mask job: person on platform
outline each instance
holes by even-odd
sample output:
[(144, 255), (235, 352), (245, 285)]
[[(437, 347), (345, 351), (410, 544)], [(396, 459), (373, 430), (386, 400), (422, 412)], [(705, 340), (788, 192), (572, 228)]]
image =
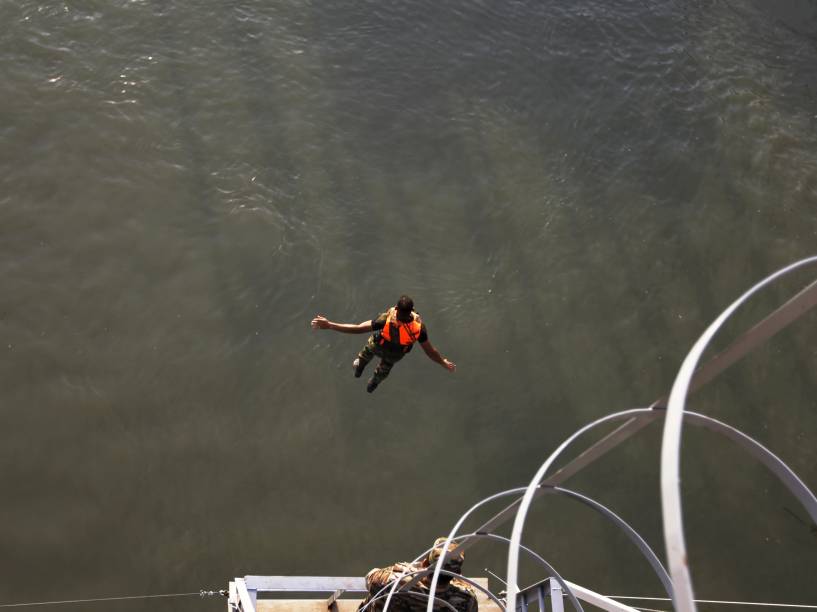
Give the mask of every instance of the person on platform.
[(367, 391), (371, 393), (389, 374), (392, 367), (410, 351), (414, 343), (418, 342), (428, 357), (452, 372), (456, 369), (456, 365), (441, 355), (428, 339), (428, 332), (420, 317), (414, 310), (413, 300), (408, 295), (403, 295), (394, 307), (382, 313), (374, 319), (355, 324), (345, 324), (332, 322), (322, 315), (316, 315), (311, 322), (312, 329), (328, 329), (340, 332), (355, 334), (373, 332), (353, 363), (355, 377), (360, 377), (365, 367), (375, 356), (381, 359), (367, 385)]
[[(365, 612), (382, 612), (389, 589), (394, 581), (399, 581), (399, 586), (392, 597), (389, 608), (395, 612), (422, 612), (426, 610), (433, 571), (418, 579), (413, 574), (419, 571), (433, 569), (442, 553), (446, 538), (438, 538), (428, 555), (419, 563), (400, 562), (385, 568), (374, 568), (366, 576), (367, 596), (358, 607), (359, 612), (365, 608)], [(451, 611), (442, 601), (451, 606), (458, 612), (478, 612), (478, 604), (474, 591), (470, 585), (455, 577), (441, 572), (439, 576), (435, 596), (434, 612)], [(456, 550), (458, 546), (453, 542), (449, 547), (442, 569), (448, 572), (461, 575), (464, 555)]]

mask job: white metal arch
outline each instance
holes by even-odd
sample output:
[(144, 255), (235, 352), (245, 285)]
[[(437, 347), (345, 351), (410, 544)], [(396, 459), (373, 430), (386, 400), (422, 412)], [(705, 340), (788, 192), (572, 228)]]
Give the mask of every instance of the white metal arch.
[(744, 303), (757, 292), (779, 278), (795, 270), (817, 262), (817, 257), (810, 257), (794, 263), (770, 275), (749, 289), (720, 314), (694, 344), (681, 365), (670, 394), (664, 426), (661, 453), (661, 496), (664, 534), (668, 563), (675, 590), (675, 605), (677, 612), (696, 612), (696, 608), (687, 554), (683, 525), (680, 489), (680, 452), (681, 432), (687, 395), (700, 358), (712, 339), (728, 318)]

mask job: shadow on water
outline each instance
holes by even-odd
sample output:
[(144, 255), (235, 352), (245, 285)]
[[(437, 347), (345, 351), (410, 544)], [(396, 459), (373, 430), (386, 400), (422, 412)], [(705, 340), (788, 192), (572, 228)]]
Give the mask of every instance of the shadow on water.
[[(446, 525), (464, 502), (530, 476), (531, 465), (568, 432), (600, 413), (652, 400), (669, 386), (680, 357), (708, 321), (748, 284), (814, 245), (812, 205), (817, 192), (813, 111), (815, 50), (804, 19), (764, 29), (764, 8), (682, 3), (607, 5), (517, 2), (506, 5), (418, 3), (257, 4), (249, 1), (228, 7), (201, 1), (185, 7), (167, 1), (146, 22), (162, 50), (163, 119), (186, 167), (173, 176), (183, 200), (150, 217), (148, 231), (171, 226), (158, 240), (175, 239), (200, 254), (191, 273), (206, 276), (203, 296), (160, 296), (208, 315), (189, 335), (204, 340), (189, 349), (185, 335), (174, 336), (175, 349), (132, 375), (129, 366), (146, 357), (137, 349), (122, 357), (128, 415), (97, 416), (106, 426), (79, 440), (59, 440), (66, 448), (120, 446), (111, 482), (90, 474), (123, 511), (129, 554), (120, 564), (98, 564), (115, 546), (87, 544), (119, 521), (102, 502), (88, 501), (84, 484), (70, 480), (73, 524), (93, 523), (82, 551), (55, 552), (51, 569), (74, 560), (62, 584), (85, 578), (82, 588), (141, 583), (148, 592), (207, 586), (247, 571), (277, 573), (363, 572), (376, 555), (399, 554)], [(805, 333), (769, 348), (770, 367), (758, 360), (731, 375), (700, 403), (746, 421), (780, 446), (792, 446), (807, 480), (813, 480), (807, 409), (781, 426), (760, 401), (810, 405), (812, 343)], [(451, 379), (417, 351), (373, 398), (347, 367), (365, 337), (310, 333), (311, 308), (341, 320), (367, 319), (405, 290), (414, 296), (437, 346), (461, 365)], [(657, 535), (643, 490), (603, 467), (585, 482), (604, 485)], [(145, 286), (174, 287), (159, 255), (144, 263), (143, 283), (125, 287), (139, 309), (158, 297)], [(686, 483), (696, 495), (721, 482), (700, 439), (689, 437), (696, 468)], [(18, 557), (18, 567), (36, 567), (40, 555), (66, 541), (55, 527)], [(754, 377), (783, 377), (792, 369), (792, 388), (746, 397)], [(544, 543), (582, 572), (588, 547)], [(28, 487), (7, 504), (21, 514), (46, 498)], [(617, 549), (613, 538), (591, 566), (606, 576)], [(27, 480), (40, 483), (65, 473), (51, 467)], [(759, 513), (733, 521), (763, 531)], [(712, 587), (742, 585), (737, 569)], [(155, 338), (173, 325), (159, 321), (145, 334)], [(736, 482), (763, 509), (746, 476)], [(791, 513), (777, 512), (802, 531)], [(447, 512), (432, 512), (431, 498)]]

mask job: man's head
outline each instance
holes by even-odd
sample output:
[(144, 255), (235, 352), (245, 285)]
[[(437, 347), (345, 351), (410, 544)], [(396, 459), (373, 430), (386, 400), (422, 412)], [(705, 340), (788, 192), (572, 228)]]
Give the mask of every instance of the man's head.
[[(457, 551), (458, 545), (452, 542), (449, 547), (444, 560), (442, 569), (458, 574), (461, 574), (464, 557), (463, 553)], [(435, 540), (433, 547), (424, 560), (423, 565), (426, 567), (434, 567), (438, 560), (442, 555), (446, 538), (442, 537)], [(438, 580), (438, 584), (446, 587), (453, 577), (441, 574)], [(429, 583), (432, 577), (429, 575), (427, 579)]]
[(405, 322), (410, 322), (412, 319), (412, 313), (414, 306), (412, 298), (406, 295), (402, 295), (398, 301), (396, 307), (398, 319)]

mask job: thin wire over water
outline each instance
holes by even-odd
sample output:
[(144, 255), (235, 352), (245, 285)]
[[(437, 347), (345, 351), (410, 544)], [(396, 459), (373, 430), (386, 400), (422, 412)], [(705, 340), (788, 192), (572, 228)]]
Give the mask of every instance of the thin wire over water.
[(196, 592), (146, 595), (109, 597), (47, 601), (4, 604), (0, 604), (0, 608), (26, 607), (56, 605), (115, 601), (147, 599), (184, 597), (193, 596), (203, 597), (208, 596), (212, 596), (223, 593), (217, 590), (201, 591)]
[[(793, 604), (769, 602), (757, 602), (739, 601), (694, 599), (695, 603), (719, 604), (726, 605), (739, 605), (761, 607), (795, 608), (799, 609), (817, 609), (817, 605), (801, 604)], [(610, 599), (621, 599), (639, 601), (672, 601), (668, 598), (635, 596), (629, 596), (607, 595)]]

